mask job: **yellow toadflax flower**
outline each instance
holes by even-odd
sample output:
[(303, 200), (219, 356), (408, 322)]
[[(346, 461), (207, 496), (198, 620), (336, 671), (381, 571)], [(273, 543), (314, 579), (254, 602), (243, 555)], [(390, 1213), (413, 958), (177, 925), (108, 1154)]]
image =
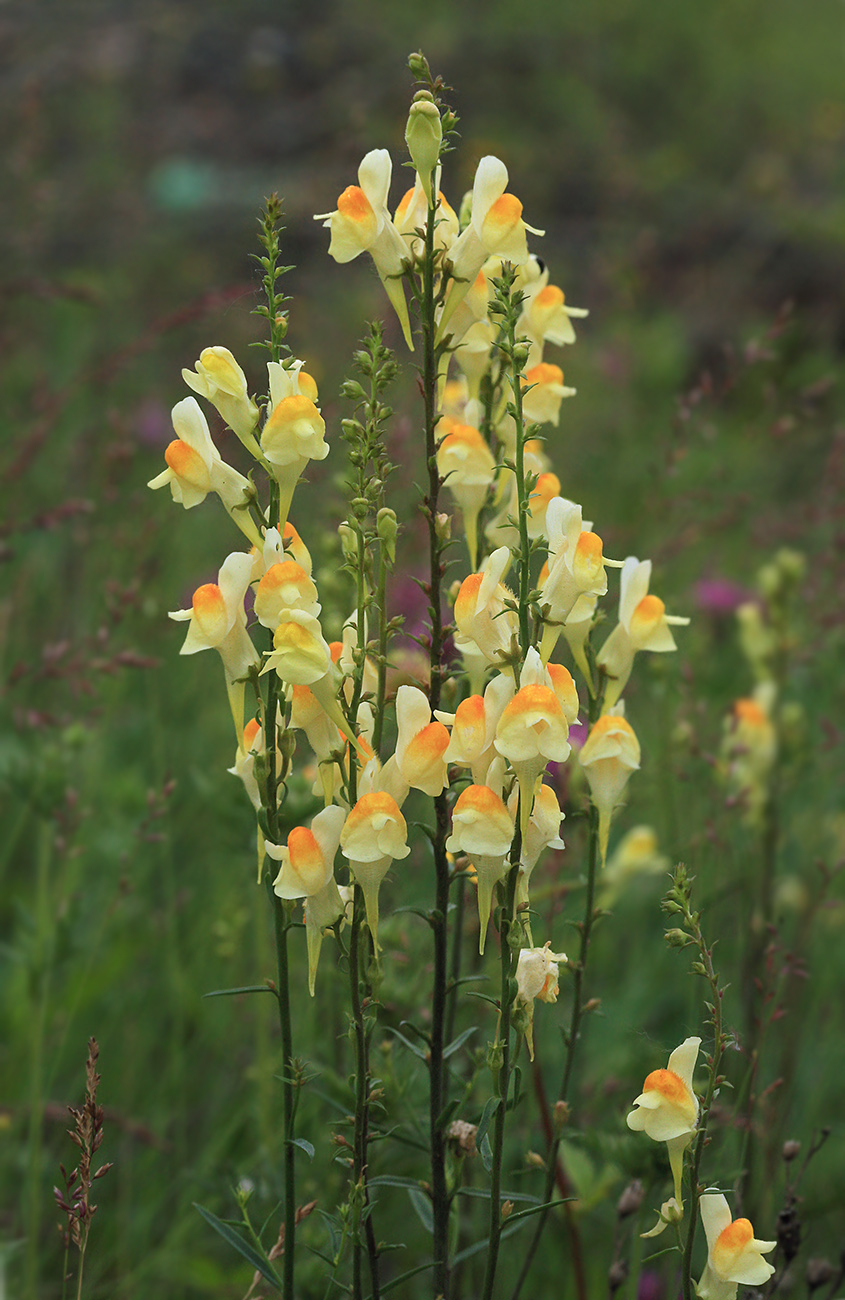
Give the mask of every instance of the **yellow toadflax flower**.
[(280, 485), (280, 526), (284, 527), (295, 487), (309, 460), (324, 460), (330, 450), (325, 440), (325, 423), (317, 405), (318, 393), (316, 382), (302, 368), (302, 361), (287, 368), (276, 362), (268, 363), (268, 370), (271, 402), (269, 415), (261, 432), (261, 452)]
[(189, 509), (201, 503), (209, 492), (216, 493), (235, 523), (253, 543), (261, 545), (261, 536), (244, 505), (255, 493), (248, 480), (222, 459), (212, 440), (204, 414), (194, 398), (186, 398), (174, 406), (172, 413), (173, 426), (177, 436), (165, 450), (166, 469), (147, 484), (153, 491), (169, 484), (173, 500)]
[(338, 198), (338, 208), (334, 212), (315, 216), (331, 231), (329, 254), (339, 263), (349, 262), (365, 251), (370, 253), (388, 296), (397, 314), (409, 349), (413, 350), (407, 306), (401, 281), (404, 264), (409, 260), (409, 249), (390, 217), (387, 201), (392, 171), (392, 164), (388, 150), (371, 150), (361, 162), (358, 172), (359, 185), (348, 186)]
[(597, 665), (603, 669), (608, 678), (605, 696), (606, 706), (614, 705), (623, 692), (631, 673), (635, 653), (641, 650), (656, 652), (671, 652), (677, 648), (669, 625), (688, 625), (688, 618), (666, 614), (664, 602), (648, 592), (651, 574), (651, 561), (641, 561), (630, 555), (623, 563), (620, 582), (619, 622), (602, 647), (597, 658)]
[(470, 785), (461, 794), (455, 804), (452, 816), (452, 833), (446, 841), (446, 849), (453, 854), (463, 853), (469, 856), (476, 871), (478, 890), (478, 910), (480, 927), (479, 952), (483, 954), (491, 909), (493, 887), (505, 876), (507, 859), (514, 836), (514, 823), (499, 793), (486, 785)]
[(471, 569), (475, 571), (477, 552), (477, 520), (495, 478), (495, 458), (479, 429), (447, 419), (441, 421), (438, 431), (440, 438), (436, 455), (438, 472), (461, 510), (468, 548)]
[(494, 156), (485, 156), (479, 162), (473, 185), (470, 222), (452, 246), (451, 257), (453, 279), (447, 294), (438, 329), (438, 339), (442, 339), (449, 319), (470, 288), (489, 257), (497, 257), (517, 265), (528, 261), (526, 230), (542, 236), (543, 232), (527, 225), (522, 218), (522, 204), (516, 196), (505, 192), (508, 184), (508, 173), (505, 164)]
[(709, 1190), (700, 1197), (700, 1209), (708, 1246), (708, 1261), (696, 1289), (700, 1300), (735, 1300), (739, 1284), (758, 1287), (766, 1283), (776, 1270), (762, 1256), (775, 1249), (776, 1242), (755, 1239), (751, 1222), (743, 1217), (732, 1222), (728, 1201), (722, 1194)]
[(407, 825), (396, 801), (387, 792), (371, 792), (359, 798), (347, 817), (340, 840), (342, 850), (349, 862), (350, 870), (356, 882), (361, 886), (365, 900), (367, 920), (375, 950), (378, 952), (379, 888), (394, 859), (405, 859), (411, 851), (406, 842)]
[(439, 795), (447, 784), (447, 769), (444, 756), (449, 744), (449, 732), (441, 721), (432, 721), (432, 713), (427, 696), (416, 687), (401, 684), (396, 693), (396, 713), (398, 733), (395, 755), (399, 772), (410, 787), (420, 790), (432, 797)]
[(182, 369), (182, 376), (187, 385), (194, 391), (212, 403), (229, 426), (249, 449), (255, 452), (257, 447), (253, 433), (259, 417), (258, 406), (249, 396), (246, 378), (243, 371), (229, 350), (221, 346), (213, 346), (203, 350), (194, 370)]
[(631, 726), (621, 714), (621, 704), (619, 713), (608, 713), (599, 718), (592, 728), (578, 756), (590, 786), (591, 799), (599, 814), (599, 844), (603, 866), (606, 859), (609, 830), (614, 809), (618, 806), (632, 772), (639, 769), (641, 753), (639, 743)]
[(343, 809), (334, 805), (323, 809), (313, 818), (310, 829), (300, 826), (291, 829), (286, 846), (279, 846), (265, 840), (266, 853), (281, 864), (272, 888), (278, 897), (289, 900), (303, 898), (304, 902), (309, 969), (309, 993), (314, 996), (316, 973), (324, 927), (331, 925), (343, 915), (344, 905), (334, 878), (334, 862), (346, 816)]
[(212, 648), (217, 650), (223, 662), (231, 710), (238, 739), (242, 739), (245, 679), (252, 667), (258, 664), (259, 656), (247, 632), (244, 600), (254, 562), (250, 553), (236, 552), (229, 555), (219, 571), (217, 583), (204, 584), (194, 592), (191, 610), (170, 611), (169, 617), (175, 621), (189, 621), (188, 633), (180, 651), (184, 656)]
[(695, 1134), (699, 1113), (699, 1102), (693, 1090), (693, 1075), (701, 1042), (700, 1037), (689, 1037), (670, 1054), (667, 1068), (653, 1071), (645, 1079), (643, 1090), (633, 1103), (635, 1108), (627, 1116), (627, 1126), (634, 1131), (643, 1131), (655, 1141), (666, 1141), (674, 1182), (674, 1195), (678, 1204), (682, 1205), (681, 1183), (683, 1154)]

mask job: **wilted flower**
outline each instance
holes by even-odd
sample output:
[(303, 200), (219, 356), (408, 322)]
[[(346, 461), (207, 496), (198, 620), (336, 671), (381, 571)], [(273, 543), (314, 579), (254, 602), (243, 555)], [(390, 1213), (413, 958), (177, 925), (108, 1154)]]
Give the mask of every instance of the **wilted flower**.
[(743, 1217), (732, 1222), (729, 1205), (724, 1195), (708, 1189), (701, 1197), (699, 1205), (708, 1245), (708, 1260), (696, 1291), (701, 1300), (735, 1300), (739, 1284), (757, 1287), (764, 1285), (776, 1270), (762, 1256), (776, 1249), (776, 1241), (756, 1240), (751, 1222)]
[(552, 1003), (556, 1002), (558, 994), (558, 963), (567, 961), (566, 953), (552, 953), (550, 940), (541, 948), (525, 948), (520, 951), (516, 974), (517, 986), (516, 1005), (524, 1009), (526, 1017), (525, 1033), (530, 1059), (534, 1059), (533, 1038), (534, 999)]

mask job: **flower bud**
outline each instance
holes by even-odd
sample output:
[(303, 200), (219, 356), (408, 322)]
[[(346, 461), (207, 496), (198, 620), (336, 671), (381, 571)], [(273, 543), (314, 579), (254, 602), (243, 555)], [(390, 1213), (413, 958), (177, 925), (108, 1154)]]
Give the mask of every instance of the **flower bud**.
[(395, 511), (386, 507), (379, 510), (376, 521), (378, 536), (391, 565), (395, 562), (396, 546), (396, 540), (398, 532), (398, 524)]
[(411, 106), (405, 133), (405, 138), (411, 158), (419, 176), (429, 207), (432, 205), (432, 190), (431, 185), (432, 175), (438, 163), (442, 138), (442, 125), (439, 110), (428, 92), (420, 91)]
[(555, 1103), (553, 1112), (554, 1126), (556, 1134), (560, 1133), (568, 1122), (571, 1113), (569, 1105), (564, 1101), (559, 1101)]
[(451, 527), (452, 521), (451, 516), (445, 513), (438, 513), (435, 518), (435, 530), (438, 541), (442, 544), (447, 543), (451, 538)]

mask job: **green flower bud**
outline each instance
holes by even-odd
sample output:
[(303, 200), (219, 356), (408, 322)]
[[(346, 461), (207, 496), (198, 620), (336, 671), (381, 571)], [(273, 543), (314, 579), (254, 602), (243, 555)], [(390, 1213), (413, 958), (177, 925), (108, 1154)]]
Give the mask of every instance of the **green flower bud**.
[(398, 532), (398, 524), (395, 511), (385, 507), (378, 511), (376, 523), (379, 540), (384, 548), (390, 564), (395, 563), (396, 545), (396, 540)]
[(431, 98), (421, 91), (411, 106), (405, 133), (405, 138), (412, 161), (419, 175), (429, 206), (432, 206), (432, 176), (438, 163), (442, 138), (442, 125), (439, 110)]

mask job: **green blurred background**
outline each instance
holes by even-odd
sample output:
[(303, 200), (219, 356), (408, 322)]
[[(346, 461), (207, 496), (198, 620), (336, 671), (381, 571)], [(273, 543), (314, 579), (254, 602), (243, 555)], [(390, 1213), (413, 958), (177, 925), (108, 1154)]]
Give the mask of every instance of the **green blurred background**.
[[(810, 1253), (835, 1253), (841, 1213), (841, 1004), (843, 906), (834, 875), (845, 837), (832, 774), (841, 769), (843, 397), (838, 373), (845, 339), (845, 104), (840, 0), (723, 0), (706, 5), (636, 0), (451, 3), (194, 3), (8, 3), (0, 4), (0, 91), (4, 144), (0, 254), (3, 705), (0, 762), (2, 980), (0, 1249), (13, 1297), (58, 1296), (62, 1262), (50, 1189), (71, 1157), (64, 1107), (82, 1097), (86, 1038), (98, 1037), (112, 1174), (102, 1182), (90, 1253), (88, 1294), (126, 1298), (242, 1295), (250, 1277), (189, 1208), (194, 1199), (231, 1213), (230, 1186), (249, 1177), (269, 1214), (278, 1190), (276, 1043), (265, 999), (200, 1001), (205, 990), (260, 980), (271, 968), (264, 899), (254, 890), (251, 811), (225, 769), (234, 757), (217, 658), (178, 659), (179, 633), (165, 619), (238, 543), (210, 504), (187, 517), (144, 486), (161, 469), (171, 406), (185, 394), (178, 372), (211, 343), (229, 346), (262, 389), (253, 265), (255, 215), (270, 190), (285, 196), (292, 345), (318, 379), (329, 430), (346, 413), (336, 396), (364, 318), (386, 312), (378, 280), (363, 260), (341, 269), (326, 257), (326, 234), (311, 214), (330, 210), (368, 148), (389, 147), (398, 162), (411, 86), (404, 59), (419, 46), (452, 87), (462, 135), (442, 185), (455, 207), (485, 152), (504, 158), (529, 222), (547, 230), (535, 246), (572, 303), (592, 311), (563, 366), (577, 392), (549, 449), (566, 494), (583, 503), (612, 555), (652, 555), (668, 609), (694, 616), (678, 657), (639, 669), (630, 704), (647, 758), (622, 826), (653, 823), (664, 853), (692, 864), (729, 965), (741, 966), (739, 876), (757, 848), (713, 776), (725, 710), (753, 684), (736, 639), (731, 610), (777, 547), (796, 547), (809, 561), (797, 608), (789, 690), (804, 715), (783, 788), (779, 949), (787, 1027), (765, 1064), (764, 1080), (787, 1079), (772, 1110), (770, 1145), (828, 1123), (837, 1131), (804, 1186)], [(604, 1018), (593, 1023), (582, 1063), (582, 1107), (618, 1135), (575, 1150), (584, 1204), (596, 1204), (596, 1288), (602, 1288), (614, 1198), (637, 1165), (621, 1119), (645, 1072), (699, 1022), (695, 990), (662, 944), (657, 884), (633, 891), (596, 943)], [(310, 1054), (341, 1079), (343, 1010), (324, 980), (314, 1023), (334, 1026)], [(403, 491), (413, 482), (414, 373), (406, 358), (396, 400)], [(333, 532), (310, 523), (323, 600), (345, 609)], [(337, 1192), (325, 1115), (315, 1101), (311, 1121), (323, 1135), (302, 1195)], [(340, 440), (312, 479), (327, 520), (343, 512)], [(558, 866), (578, 878), (580, 794), (573, 794), (571, 852)], [(561, 1244), (549, 1243), (545, 1277), (559, 1278)], [(765, 1238), (779, 1203), (761, 1196)], [(239, 448), (220, 431), (220, 450), (237, 461)]]

